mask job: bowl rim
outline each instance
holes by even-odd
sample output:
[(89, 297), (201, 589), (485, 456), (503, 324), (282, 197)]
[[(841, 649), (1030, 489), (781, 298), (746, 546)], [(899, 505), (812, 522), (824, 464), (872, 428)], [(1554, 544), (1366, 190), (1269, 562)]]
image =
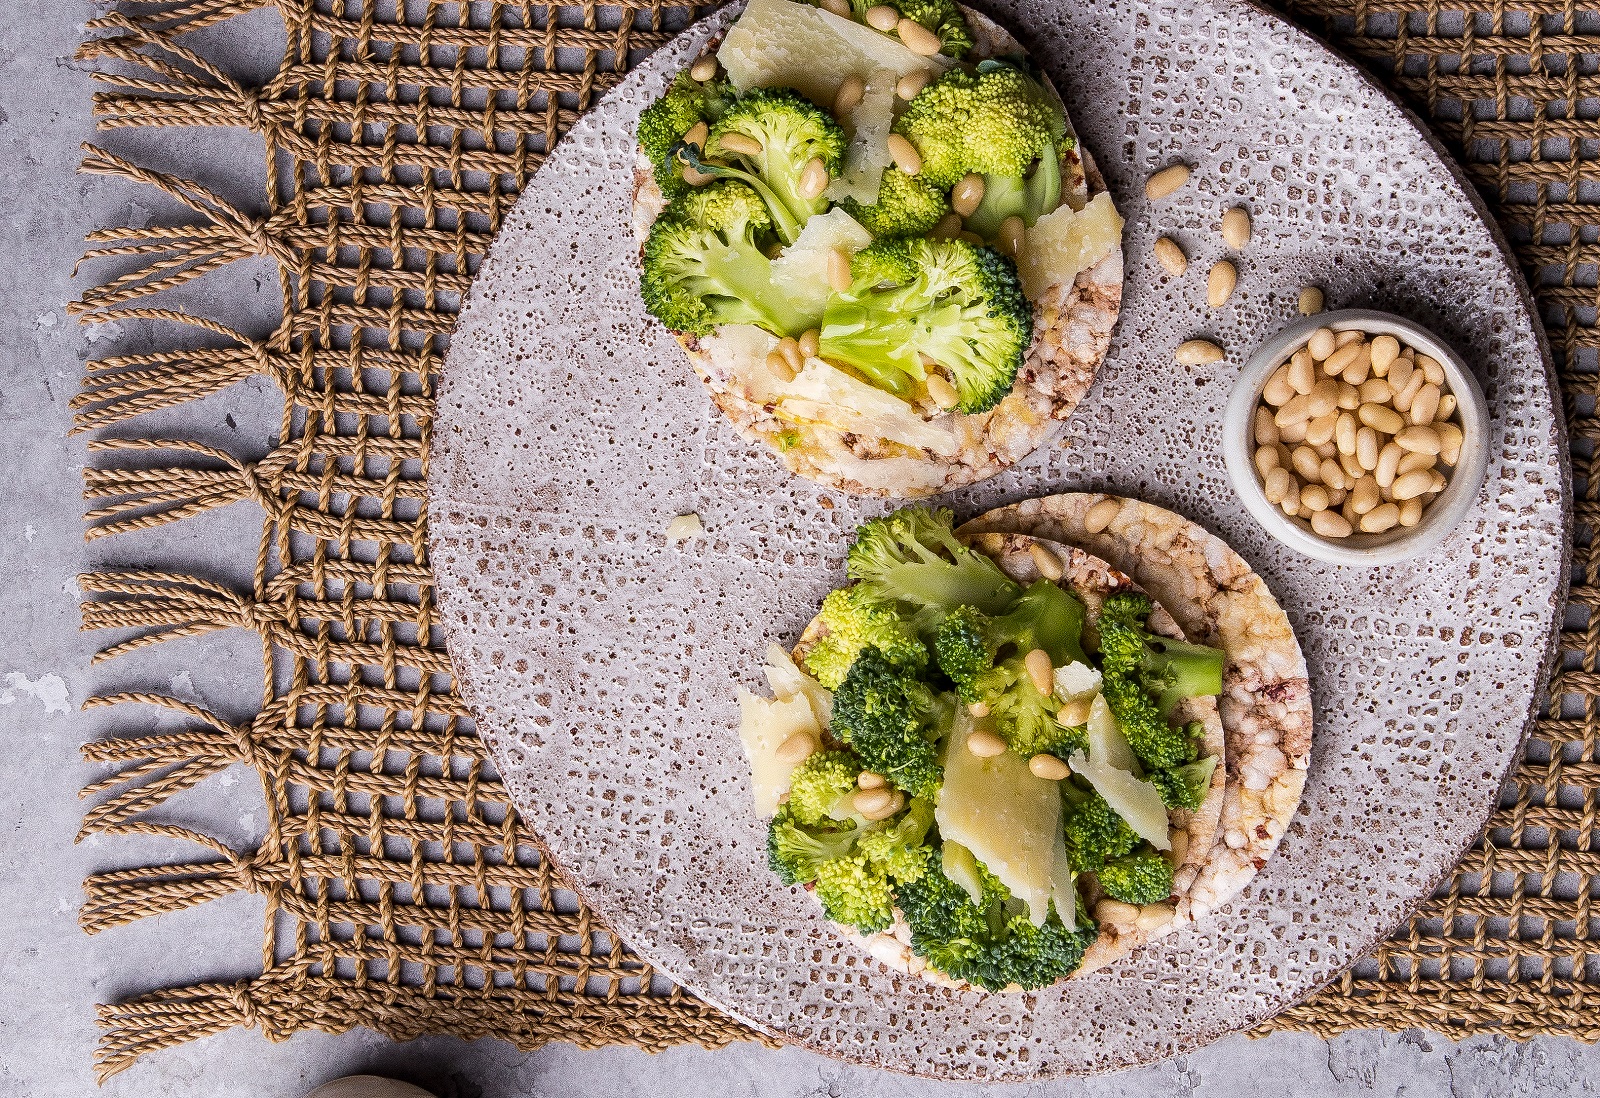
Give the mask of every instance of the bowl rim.
[[(1487, 471), (1489, 424), (1487, 400), (1474, 373), (1447, 343), (1417, 322), (1395, 314), (1369, 309), (1342, 309), (1297, 319), (1261, 343), (1246, 361), (1232, 391), (1223, 416), (1223, 454), (1230, 481), (1253, 518), (1283, 544), (1307, 556), (1334, 565), (1372, 567), (1416, 556), (1437, 547), (1460, 523), (1479, 496)], [(1267, 380), (1292, 351), (1323, 326), (1337, 332), (1358, 329), (1373, 335), (1391, 334), (1441, 363), (1458, 404), (1458, 415), (1464, 438), (1461, 458), (1450, 474), (1447, 487), (1414, 528), (1399, 528), (1380, 534), (1356, 534), (1335, 543), (1295, 523), (1267, 499), (1254, 467), (1254, 412)]]

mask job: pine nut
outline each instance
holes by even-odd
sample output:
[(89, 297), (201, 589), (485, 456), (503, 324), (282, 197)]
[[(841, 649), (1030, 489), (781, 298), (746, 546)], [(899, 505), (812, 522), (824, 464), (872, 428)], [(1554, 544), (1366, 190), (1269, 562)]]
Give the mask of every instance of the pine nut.
[(1321, 458), (1310, 446), (1302, 445), (1292, 452), (1291, 463), (1294, 471), (1302, 478), (1308, 480), (1316, 480), (1320, 474)]
[(1099, 534), (1108, 528), (1117, 517), (1120, 511), (1120, 502), (1109, 498), (1097, 502), (1086, 511), (1083, 521), (1084, 528), (1088, 534)]
[(1369, 471), (1359, 461), (1358, 455), (1354, 454), (1347, 455), (1342, 453), (1338, 455), (1338, 460), (1351, 486)]
[(1275, 421), (1281, 429), (1291, 424), (1303, 423), (1311, 419), (1311, 396), (1296, 396), (1279, 408), (1275, 415)]
[(834, 114), (840, 117), (849, 116), (864, 99), (865, 83), (860, 76), (852, 74), (845, 77), (841, 82), (834, 101)]
[(1266, 408), (1258, 406), (1255, 413), (1254, 430), (1254, 436), (1257, 443), (1264, 446), (1271, 446), (1279, 441), (1280, 435), (1273, 418), (1272, 412)]
[(1341, 513), (1331, 510), (1324, 510), (1313, 513), (1310, 520), (1313, 531), (1324, 537), (1335, 538), (1348, 537), (1352, 532), (1352, 525)]
[(1297, 485), (1279, 504), (1280, 509), (1288, 516), (1294, 517), (1300, 514), (1302, 509), (1300, 499), (1300, 490)]
[(883, 819), (894, 813), (890, 810), (895, 800), (895, 793), (886, 788), (861, 790), (852, 797), (852, 805), (856, 812), (870, 820)]
[(1348, 382), (1340, 381), (1338, 385), (1338, 391), (1337, 406), (1344, 411), (1353, 412), (1357, 410), (1362, 402), (1359, 389)]
[(1360, 352), (1356, 356), (1342, 371), (1341, 376), (1344, 382), (1353, 386), (1358, 386), (1367, 379), (1371, 369), (1370, 344), (1362, 344)]
[(1201, 339), (1192, 339), (1181, 344), (1175, 351), (1175, 359), (1181, 365), (1205, 365), (1221, 360), (1225, 354), (1222, 348), (1213, 342)]
[(685, 144), (694, 146), (703, 149), (709, 135), (709, 130), (707, 125), (703, 120), (694, 124), (685, 134), (683, 140)]
[(858, 775), (857, 784), (860, 789), (865, 790), (884, 788), (888, 781), (884, 776), (868, 770), (864, 770)]
[(1186, 272), (1188, 263), (1187, 258), (1181, 246), (1169, 237), (1161, 236), (1154, 242), (1153, 253), (1160, 264), (1168, 273), (1179, 278)]
[(706, 57), (698, 60), (694, 63), (690, 70), (691, 79), (702, 83), (711, 80), (716, 76), (718, 64), (714, 57)]
[(909, 101), (915, 98), (927, 85), (931, 80), (931, 74), (925, 69), (920, 69), (899, 78), (895, 87), (897, 97), (905, 101)]
[(1464, 435), (1460, 427), (1451, 422), (1445, 422), (1437, 425), (1441, 446), (1439, 457), (1441, 464), (1453, 467), (1458, 462), (1464, 439)]
[(934, 56), (941, 51), (941, 43), (939, 37), (912, 19), (902, 17), (896, 26), (901, 42), (912, 52), (922, 56)]
[(827, 259), (827, 272), (830, 285), (834, 291), (841, 293), (848, 291), (852, 281), (850, 271), (851, 262), (849, 254), (840, 249), (830, 249)]
[(1359, 525), (1360, 530), (1365, 533), (1383, 533), (1394, 527), (1399, 522), (1399, 509), (1397, 505), (1391, 502), (1382, 504), (1362, 516)]
[(1327, 509), (1329, 505), (1329, 496), (1328, 489), (1320, 484), (1313, 484), (1302, 487), (1300, 495), (1301, 504), (1303, 509), (1313, 514)]
[(1372, 366), (1374, 375), (1381, 378), (1387, 375), (1391, 365), (1399, 354), (1400, 348), (1398, 340), (1392, 335), (1383, 334), (1377, 336), (1372, 340), (1371, 351)]
[(1281, 428), (1281, 437), (1282, 441), (1292, 446), (1304, 441), (1307, 431), (1307, 421), (1300, 421)]
[(1061, 561), (1054, 552), (1037, 543), (1032, 543), (1030, 547), (1030, 554), (1037, 569), (1042, 577), (1053, 582), (1057, 582), (1064, 576), (1064, 569)]
[(978, 207), (986, 191), (983, 176), (977, 173), (969, 173), (956, 183), (951, 192), (951, 206), (955, 213), (964, 218), (969, 217)]
[(1298, 311), (1302, 316), (1311, 316), (1323, 312), (1325, 307), (1325, 299), (1324, 292), (1317, 286), (1307, 286), (1302, 288), (1299, 294), (1297, 305)]
[(1413, 400), (1408, 417), (1414, 425), (1427, 425), (1433, 422), (1437, 414), (1442, 397), (1439, 386), (1430, 382), (1424, 385)]
[(1059, 781), (1071, 776), (1072, 771), (1068, 765), (1057, 757), (1047, 754), (1038, 754), (1031, 757), (1029, 761), (1029, 769), (1034, 776), (1047, 781)]
[(799, 337), (797, 345), (803, 358), (813, 358), (818, 356), (820, 348), (820, 329), (813, 328), (808, 330)]
[(1425, 375), (1419, 369), (1412, 372), (1410, 380), (1404, 389), (1397, 392), (1391, 403), (1396, 411), (1403, 414), (1409, 412), (1416, 397), (1427, 384)]
[(1356, 447), (1356, 455), (1361, 468), (1366, 471), (1370, 471), (1376, 468), (1379, 458), (1379, 442), (1377, 432), (1369, 427), (1363, 426), (1357, 430)]
[(1145, 185), (1146, 198), (1153, 201), (1165, 198), (1186, 184), (1190, 176), (1189, 166), (1179, 163), (1160, 170), (1148, 178)]
[(809, 733), (797, 732), (787, 738), (776, 748), (774, 755), (780, 762), (797, 764), (807, 758), (819, 748), (817, 742)]
[(853, 18), (853, 10), (848, 0), (820, 0), (822, 7), (833, 14), (849, 19)]
[(1381, 495), (1379, 487), (1371, 473), (1361, 477), (1351, 489), (1349, 498), (1354, 512), (1358, 515), (1364, 515), (1379, 504)]
[(1036, 690), (1048, 697), (1053, 693), (1054, 666), (1048, 653), (1041, 649), (1036, 648), (1028, 652), (1024, 659), (1024, 666), (1030, 679)]
[(1087, 721), (1092, 707), (1093, 697), (1086, 697), (1072, 700), (1064, 704), (1057, 713), (1056, 720), (1065, 727), (1083, 726)]
[(980, 758), (992, 758), (1004, 753), (1007, 748), (1005, 743), (997, 734), (984, 730), (977, 730), (968, 735), (966, 741), (967, 750), (972, 754)]
[(1325, 458), (1320, 462), (1318, 479), (1332, 491), (1346, 490), (1352, 484), (1352, 478), (1348, 477), (1344, 468), (1338, 461), (1332, 458)]
[(939, 373), (929, 373), (925, 382), (929, 395), (938, 407), (947, 411), (956, 408), (960, 402), (960, 395), (954, 386)]
[(957, 239), (977, 245), (981, 245), (985, 243), (982, 237), (974, 232), (964, 230), (957, 234)]
[(1453, 394), (1443, 393), (1440, 398), (1439, 405), (1435, 415), (1436, 420), (1449, 420), (1454, 413), (1457, 407), (1457, 399)]
[(1264, 479), (1263, 491), (1268, 501), (1275, 505), (1281, 503), (1295, 486), (1294, 477), (1286, 470), (1280, 467), (1269, 470)]
[(1443, 448), (1439, 434), (1429, 426), (1412, 426), (1400, 431), (1395, 437), (1394, 442), (1408, 452), (1436, 454)]
[(915, 176), (920, 172), (922, 165), (921, 156), (909, 140), (898, 134), (890, 134), (887, 140), (888, 150), (897, 167), (906, 175)]
[(1311, 393), (1316, 383), (1315, 363), (1310, 354), (1304, 347), (1292, 355), (1288, 364), (1287, 380), (1297, 393), (1307, 395)]
[(1356, 452), (1356, 441), (1359, 428), (1356, 418), (1351, 412), (1345, 411), (1340, 414), (1336, 423), (1335, 436), (1336, 444), (1340, 453), (1347, 454), (1352, 454)]
[(1350, 343), (1363, 341), (1365, 338), (1365, 334), (1359, 330), (1353, 329), (1336, 332), (1335, 341), (1337, 347), (1342, 347)]
[(963, 230), (963, 222), (959, 215), (952, 213), (944, 216), (934, 227), (929, 234), (931, 238), (937, 240), (947, 240), (956, 238)]
[(787, 383), (793, 381), (797, 372), (790, 366), (788, 361), (779, 351), (775, 350), (766, 355), (765, 363), (768, 370), (780, 383)]
[(1424, 501), (1420, 497), (1404, 501), (1399, 507), (1399, 525), (1407, 528), (1416, 526), (1420, 520), (1424, 509)]
[(1135, 922), (1137, 928), (1143, 930), (1153, 930), (1166, 925), (1174, 919), (1176, 914), (1175, 908), (1171, 904), (1159, 903), (1146, 905), (1141, 908)]
[(973, 717), (981, 719), (989, 715), (990, 709), (987, 703), (979, 701), (971, 703), (967, 707), (969, 712)]
[(1372, 377), (1359, 385), (1359, 398), (1362, 403), (1386, 404), (1392, 399), (1393, 392), (1387, 380), (1380, 377)]
[(1320, 362), (1328, 358), (1333, 352), (1335, 348), (1335, 334), (1328, 328), (1319, 328), (1311, 334), (1306, 345), (1314, 360)]
[(1418, 367), (1422, 369), (1427, 383), (1439, 386), (1443, 386), (1446, 376), (1441, 363), (1429, 356), (1418, 354), (1417, 361)]
[(1181, 865), (1185, 860), (1190, 842), (1190, 836), (1186, 830), (1179, 828), (1171, 828), (1168, 833), (1168, 837), (1171, 850), (1166, 853), (1168, 860), (1175, 865)]
[(1347, 366), (1360, 354), (1361, 345), (1353, 343), (1347, 343), (1334, 351), (1323, 360), (1323, 371), (1330, 376), (1336, 376), (1341, 375)]
[(1255, 451), (1254, 462), (1258, 474), (1264, 477), (1273, 469), (1279, 467), (1280, 458), (1276, 448), (1269, 446), (1261, 446)]
[(1443, 491), (1448, 484), (1447, 478), (1437, 470), (1431, 470), (1432, 483), (1429, 492), (1435, 494)]
[(1307, 399), (1308, 419), (1319, 418), (1333, 412), (1337, 407), (1339, 392), (1338, 384), (1330, 379), (1319, 381)]
[(1242, 206), (1236, 206), (1226, 211), (1221, 221), (1221, 235), (1228, 246), (1235, 249), (1241, 249), (1249, 244), (1251, 233), (1251, 218), (1248, 210)]
[(808, 201), (813, 201), (820, 197), (831, 181), (823, 160), (818, 157), (810, 160), (802, 173), (798, 186), (800, 196)]
[(1374, 477), (1380, 488), (1387, 489), (1391, 487), (1398, 471), (1398, 464), (1405, 451), (1397, 444), (1391, 442), (1386, 444), (1380, 454), (1374, 470)]
[(1415, 370), (1414, 364), (1408, 359), (1400, 357), (1395, 359), (1385, 375), (1391, 389), (1392, 393), (1399, 393), (1407, 387)]
[(1338, 452), (1336, 444), (1330, 439), (1323, 442), (1313, 444), (1308, 441), (1307, 445), (1311, 445), (1319, 458), (1325, 460), (1337, 457)]
[(784, 337), (777, 345), (777, 352), (782, 356), (793, 371), (798, 372), (803, 364), (803, 358), (797, 340), (791, 337)]
[(1407, 452), (1400, 461), (1397, 467), (1397, 477), (1419, 470), (1432, 470), (1437, 463), (1437, 455), (1421, 452)]
[(1207, 281), (1207, 300), (1210, 307), (1217, 310), (1223, 307), (1231, 297), (1237, 285), (1238, 277), (1237, 267), (1230, 261), (1221, 259), (1211, 267)]
[(1308, 423), (1307, 442), (1314, 447), (1321, 447), (1333, 439), (1338, 419), (1338, 414), (1336, 411), (1312, 420)]
[(895, 30), (900, 20), (900, 15), (896, 9), (887, 5), (876, 5), (867, 9), (864, 16), (866, 23), (874, 29), (887, 33)]
[(1361, 422), (1377, 431), (1392, 435), (1402, 430), (1405, 426), (1405, 420), (1391, 408), (1369, 403), (1360, 406), (1357, 415)]
[(1000, 225), (997, 243), (998, 249), (1005, 255), (1016, 257), (1022, 254), (1025, 241), (1025, 223), (1021, 217), (1013, 215), (1004, 219)]
[(1432, 486), (1432, 475), (1430, 470), (1415, 470), (1396, 477), (1391, 488), (1391, 494), (1394, 500), (1404, 502), (1424, 495)]
[(718, 136), (717, 143), (721, 150), (737, 155), (755, 157), (762, 153), (763, 147), (760, 141), (747, 135), (737, 132), (728, 132)]
[(1105, 898), (1098, 901), (1095, 905), (1093, 914), (1096, 921), (1123, 927), (1130, 927), (1136, 925), (1140, 910), (1137, 906), (1112, 899)]
[(1295, 397), (1296, 392), (1289, 378), (1289, 364), (1284, 364), (1277, 368), (1269, 378), (1262, 390), (1262, 399), (1274, 407), (1282, 407)]

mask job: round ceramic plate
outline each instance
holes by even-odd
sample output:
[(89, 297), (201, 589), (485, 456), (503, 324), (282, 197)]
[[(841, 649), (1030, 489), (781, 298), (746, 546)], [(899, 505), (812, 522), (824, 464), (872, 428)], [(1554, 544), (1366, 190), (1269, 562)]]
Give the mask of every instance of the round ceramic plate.
[[(450, 349), (439, 395), (430, 483), (430, 545), (454, 668), (519, 806), (580, 893), (632, 946), (686, 986), (771, 1034), (832, 1055), (926, 1075), (1003, 1080), (1110, 1069), (1161, 1058), (1262, 1020), (1327, 981), (1396, 924), (1449, 871), (1486, 819), (1546, 675), (1566, 548), (1565, 448), (1540, 333), (1524, 287), (1476, 199), (1404, 112), (1311, 39), (1243, 2), (997, 3), (986, 10), (1015, 31), (1058, 85), (1127, 218), (1125, 308), (1107, 363), (1061, 438), (1009, 473), (946, 498), (962, 516), (1064, 489), (1109, 490), (1169, 507), (1223, 537), (1262, 575), (1294, 621), (1310, 667), (1318, 722), (1304, 802), (1274, 857), (1233, 904), (1102, 972), (1031, 995), (956, 994), (888, 972), (834, 935), (809, 897), (780, 885), (764, 866), (764, 824), (751, 810), (733, 687), (755, 684), (766, 643), (791, 644), (834, 584), (853, 525), (885, 509), (786, 475), (764, 448), (742, 442), (708, 402), (673, 340), (641, 310), (628, 216), (635, 116), (731, 14), (712, 16), (640, 67), (571, 130), (522, 196), (483, 267)], [(1224, 475), (1219, 429), (1231, 382), (1255, 342), (1283, 326), (1308, 280), (1339, 306), (1376, 306), (1413, 317), (1450, 342), (1475, 369), (1493, 408), (1490, 472), (1470, 515), (1436, 551), (1370, 571), (1319, 564), (1278, 545), (1249, 516)], [(1243, 202), (1254, 212), (1254, 240), (1237, 258), (1241, 286), (1224, 311), (1204, 308), (1204, 271), (1225, 253), (1216, 227), (1223, 210)], [(1188, 187), (1153, 206), (1142, 195), (1146, 175), (1178, 159), (1195, 167)], [(1202, 333), (1229, 349), (1227, 361), (1200, 369), (1173, 365), (1174, 345)], [(1174, 281), (1151, 260), (1151, 242), (1166, 232), (1188, 248), (1190, 276)], [(706, 535), (678, 548), (663, 544), (669, 519), (699, 513)]]

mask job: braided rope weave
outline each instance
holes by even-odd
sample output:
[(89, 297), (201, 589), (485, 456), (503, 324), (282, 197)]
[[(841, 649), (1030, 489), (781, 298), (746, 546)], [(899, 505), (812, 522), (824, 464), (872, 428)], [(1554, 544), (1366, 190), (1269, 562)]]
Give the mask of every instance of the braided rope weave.
[[(266, 512), (251, 591), (241, 593), (199, 578), (149, 570), (83, 576), (85, 626), (135, 630), (101, 657), (176, 636), (234, 627), (260, 634), (269, 687), (257, 718), (236, 727), (187, 702), (147, 693), (110, 694), (91, 705), (161, 705), (189, 719), (179, 731), (111, 738), (86, 747), (87, 758), (117, 768), (94, 786), (83, 833), (158, 834), (199, 844), (197, 861), (96, 874), (80, 918), (90, 932), (246, 889), (268, 901), (262, 973), (247, 979), (159, 990), (102, 1010), (97, 1068), (103, 1079), (150, 1051), (243, 1024), (279, 1040), (299, 1030), (369, 1027), (401, 1040), (428, 1032), (500, 1037), (527, 1049), (544, 1042), (719, 1045), (756, 1035), (656, 975), (560, 886), (537, 838), (520, 823), (458, 699), (437, 626), (422, 512), (435, 377), (457, 306), (502, 218), (554, 142), (621, 74), (697, 14), (680, 4), (431, 4), (421, 11), (357, 0), (275, 0), (289, 35), (284, 64), (265, 86), (250, 88), (184, 44), (185, 33), (267, 5), (269, 0), (189, 0), (116, 12), (95, 21), (80, 56), (97, 63), (99, 126), (241, 126), (260, 134), (271, 165), (260, 217), (195, 184), (89, 146), (83, 170), (141, 180), (193, 210), (195, 225), (96, 230), (87, 258), (116, 271), (70, 307), (86, 321), (142, 318), (228, 340), (92, 362), (74, 406), (76, 430), (127, 430), (92, 444), (103, 460), (85, 473), (91, 537), (149, 527), (247, 499)], [(1540, 294), (1557, 348), (1577, 477), (1576, 618), (1595, 603), (1600, 555), (1591, 550), (1597, 289), (1596, 119), (1576, 106), (1595, 91), (1600, 18), (1545, 0), (1516, 6), (1317, 0), (1290, 12), (1365, 63), (1432, 121), (1494, 204)], [(1440, 896), (1339, 982), (1270, 1025), (1330, 1034), (1358, 1026), (1600, 1037), (1587, 969), (1599, 966), (1588, 912), (1600, 869), (1591, 846), (1600, 776), (1600, 622), (1567, 630), (1549, 718), (1541, 721), (1487, 834)], [(139, 438), (135, 417), (211, 393), (260, 373), (286, 394), (280, 445), (255, 462), (183, 440)], [(254, 340), (217, 321), (136, 302), (249, 255), (271, 257), (280, 269), (285, 319), (266, 340)], [(240, 852), (198, 832), (142, 818), (170, 796), (241, 760), (259, 770), (269, 811), (258, 849)], [(172, 466), (150, 467), (149, 451), (171, 454)]]

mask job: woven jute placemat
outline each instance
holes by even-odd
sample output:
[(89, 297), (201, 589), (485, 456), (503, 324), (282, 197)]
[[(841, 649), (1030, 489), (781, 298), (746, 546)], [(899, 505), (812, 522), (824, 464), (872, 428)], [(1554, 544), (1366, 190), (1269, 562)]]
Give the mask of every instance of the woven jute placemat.
[[(87, 881), (81, 924), (92, 933), (245, 889), (267, 900), (263, 971), (231, 982), (165, 988), (101, 1009), (100, 1077), (160, 1048), (244, 1024), (278, 1040), (307, 1027), (335, 1032), (362, 1025), (400, 1039), (431, 1032), (500, 1037), (526, 1049), (550, 1040), (659, 1048), (689, 1040), (710, 1047), (758, 1036), (657, 975), (566, 892), (496, 780), (457, 693), (436, 624), (422, 510), (435, 376), (461, 297), (502, 219), (553, 143), (625, 71), (697, 14), (685, 5), (416, 4), (276, 0), (289, 45), (276, 77), (249, 87), (187, 45), (185, 34), (270, 4), (270, 0), (138, 5), (93, 21), (82, 52), (104, 83), (93, 104), (98, 126), (231, 126), (259, 133), (271, 172), (259, 209), (239, 209), (203, 187), (86, 145), (85, 171), (140, 180), (195, 211), (188, 227), (116, 227), (91, 233), (89, 255), (104, 279), (69, 307), (84, 320), (155, 319), (169, 348), (92, 362), (73, 409), (101, 455), (86, 475), (90, 538), (156, 525), (245, 500), (266, 512), (250, 591), (151, 568), (83, 576), (85, 626), (123, 630), (101, 658), (167, 638), (236, 627), (260, 634), (268, 688), (258, 717), (234, 726), (190, 703), (150, 693), (107, 694), (89, 705), (162, 706), (184, 715), (183, 729), (104, 739), (84, 751), (112, 772), (93, 787), (84, 833), (168, 835), (198, 844), (194, 860), (98, 874)], [(1600, 558), (1591, 548), (1595, 414), (1599, 118), (1582, 103), (1597, 92), (1600, 16), (1548, 1), (1518, 4), (1299, 3), (1288, 13), (1367, 66), (1431, 122), (1490, 200), (1537, 289), (1557, 351), (1578, 480), (1573, 606), (1588, 620)], [(1332, 1034), (1355, 1027), (1600, 1037), (1589, 976), (1600, 716), (1600, 623), (1567, 628), (1549, 716), (1540, 721), (1486, 834), (1441, 893), (1352, 972), (1269, 1027)], [(197, 398), (261, 373), (286, 395), (280, 445), (258, 460), (140, 432), (140, 414)], [(285, 317), (265, 340), (160, 305), (159, 293), (251, 255), (279, 265)], [(260, 771), (269, 820), (259, 847), (240, 851), (150, 813), (169, 797), (240, 761)]]

